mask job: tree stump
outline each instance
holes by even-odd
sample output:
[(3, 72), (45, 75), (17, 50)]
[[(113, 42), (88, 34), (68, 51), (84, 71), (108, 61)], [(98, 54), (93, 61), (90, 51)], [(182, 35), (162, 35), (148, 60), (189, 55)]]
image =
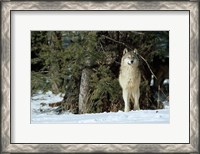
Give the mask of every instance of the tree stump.
[(89, 84), (91, 73), (92, 72), (91, 69), (87, 68), (86, 68), (82, 70), (81, 81), (80, 86), (79, 101), (79, 113), (87, 113), (87, 103), (89, 91)]

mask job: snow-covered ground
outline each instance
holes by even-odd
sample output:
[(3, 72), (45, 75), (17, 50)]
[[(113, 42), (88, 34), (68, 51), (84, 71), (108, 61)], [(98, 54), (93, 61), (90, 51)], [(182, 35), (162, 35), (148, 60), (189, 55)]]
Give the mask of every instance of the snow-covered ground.
[(60, 123), (85, 123), (89, 124), (94, 123), (118, 123), (131, 124), (129, 123), (136, 124), (152, 124), (169, 123), (169, 105), (166, 101), (165, 105), (165, 109), (157, 110), (144, 110), (136, 111), (124, 112), (120, 111), (116, 112), (109, 112), (90, 114), (74, 114), (66, 112), (62, 114), (55, 114), (57, 113), (51, 109), (53, 108), (48, 106), (49, 103), (57, 102), (62, 100), (63, 98), (63, 94), (54, 95), (52, 92), (43, 93), (41, 92), (37, 92), (39, 93), (33, 95), (31, 99), (31, 123), (37, 123), (35, 124), (46, 123), (55, 123), (53, 124)]

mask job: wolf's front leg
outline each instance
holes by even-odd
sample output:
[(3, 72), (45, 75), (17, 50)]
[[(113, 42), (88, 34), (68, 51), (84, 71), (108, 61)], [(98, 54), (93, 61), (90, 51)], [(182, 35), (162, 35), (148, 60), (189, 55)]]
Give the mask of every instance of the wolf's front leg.
[(128, 91), (127, 90), (123, 90), (123, 98), (125, 105), (124, 113), (125, 112), (129, 112), (130, 110), (130, 104), (128, 96)]
[(138, 93), (132, 94), (134, 98), (134, 110), (140, 110), (139, 102), (140, 92), (136, 92)]

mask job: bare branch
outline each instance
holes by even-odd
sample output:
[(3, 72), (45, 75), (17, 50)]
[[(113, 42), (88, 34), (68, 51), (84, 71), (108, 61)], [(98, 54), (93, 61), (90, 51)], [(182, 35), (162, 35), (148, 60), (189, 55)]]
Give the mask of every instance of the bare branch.
[(105, 53), (105, 51), (101, 42), (99, 42), (99, 43), (101, 47), (103, 52)]
[(129, 49), (132, 50), (134, 50), (128, 46), (124, 43), (120, 41), (118, 41), (114, 39), (104, 35), (101, 35), (108, 39), (112, 41), (123, 45)]
[[(114, 42), (119, 43), (123, 45), (128, 48), (128, 49), (133, 50), (131, 47), (127, 46), (124, 42), (118, 41), (114, 39), (104, 35), (101, 35), (108, 39)], [(157, 79), (157, 78), (150, 67), (150, 66), (144, 57), (142, 57), (138, 52), (134, 52), (138, 55), (139, 55), (139, 56), (147, 65), (152, 75)]]
[(138, 54), (142, 60), (145, 61), (145, 62), (147, 65), (152, 75), (157, 79), (156, 75), (155, 75), (150, 67), (150, 66), (144, 57), (143, 57), (139, 54), (137, 52), (137, 56)]

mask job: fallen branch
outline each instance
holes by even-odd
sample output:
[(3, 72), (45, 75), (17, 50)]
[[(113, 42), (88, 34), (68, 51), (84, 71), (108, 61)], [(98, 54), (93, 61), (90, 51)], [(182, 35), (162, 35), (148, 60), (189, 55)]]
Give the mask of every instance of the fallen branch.
[(61, 105), (62, 101), (61, 102), (49, 103), (49, 107), (56, 107)]

